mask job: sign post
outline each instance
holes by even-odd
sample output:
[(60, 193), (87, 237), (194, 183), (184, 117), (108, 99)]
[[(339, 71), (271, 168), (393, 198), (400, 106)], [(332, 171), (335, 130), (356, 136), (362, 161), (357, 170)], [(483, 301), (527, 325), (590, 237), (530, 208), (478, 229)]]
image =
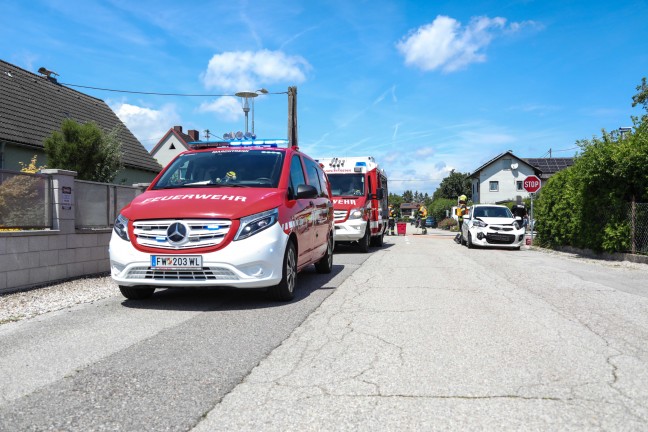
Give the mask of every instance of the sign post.
[(534, 224), (533, 205), (533, 201), (536, 193), (541, 187), (541, 181), (538, 177), (534, 175), (529, 175), (523, 182), (523, 186), (526, 191), (529, 192), (531, 200), (530, 209), (529, 220), (529, 225), (531, 229), (531, 245), (533, 245), (533, 236)]

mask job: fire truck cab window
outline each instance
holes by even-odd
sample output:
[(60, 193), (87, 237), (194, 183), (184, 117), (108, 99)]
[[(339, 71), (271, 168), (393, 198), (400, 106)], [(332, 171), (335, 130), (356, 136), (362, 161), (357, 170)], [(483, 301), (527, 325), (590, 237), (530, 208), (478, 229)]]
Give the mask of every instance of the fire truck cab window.
[(333, 196), (361, 196), (365, 194), (364, 174), (328, 174)]

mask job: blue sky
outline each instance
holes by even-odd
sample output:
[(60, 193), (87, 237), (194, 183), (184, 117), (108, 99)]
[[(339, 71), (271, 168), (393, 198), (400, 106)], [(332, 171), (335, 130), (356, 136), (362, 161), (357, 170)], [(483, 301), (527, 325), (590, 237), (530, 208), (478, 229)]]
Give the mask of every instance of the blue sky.
[[(630, 116), (642, 113), (631, 105), (636, 86), (648, 72), (648, 1), (503, 0), (448, 1), (326, 0), (210, 1), (50, 0), (17, 1), (0, 0), (0, 58), (35, 73), (41, 65), (59, 74), (58, 82), (83, 86), (154, 93), (225, 95), (266, 88), (271, 94), (255, 98), (255, 131), (259, 137), (287, 137), (287, 86), (298, 86), (299, 147), (313, 157), (373, 155), (391, 178), (390, 192), (401, 193), (406, 189), (432, 194), (449, 171), (470, 172), (500, 153), (511, 150), (520, 157), (544, 157), (551, 148), (553, 157), (575, 156), (577, 140), (599, 136), (601, 131), (631, 125)], [(245, 128), (240, 98), (230, 96), (184, 97), (113, 92), (72, 87), (106, 101), (148, 150), (174, 125), (220, 135)]]

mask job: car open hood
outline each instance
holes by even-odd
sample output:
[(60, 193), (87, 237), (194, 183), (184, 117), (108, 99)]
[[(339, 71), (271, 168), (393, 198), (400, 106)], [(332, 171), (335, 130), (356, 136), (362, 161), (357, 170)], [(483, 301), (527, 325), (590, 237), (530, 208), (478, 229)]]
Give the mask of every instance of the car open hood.
[(191, 188), (156, 190), (150, 190), (136, 197), (122, 212), (125, 217), (135, 220), (150, 219), (160, 219), (213, 218), (236, 219), (277, 207), (281, 204), (286, 194), (285, 190), (261, 188), (241, 188), (220, 187), (216, 188)]

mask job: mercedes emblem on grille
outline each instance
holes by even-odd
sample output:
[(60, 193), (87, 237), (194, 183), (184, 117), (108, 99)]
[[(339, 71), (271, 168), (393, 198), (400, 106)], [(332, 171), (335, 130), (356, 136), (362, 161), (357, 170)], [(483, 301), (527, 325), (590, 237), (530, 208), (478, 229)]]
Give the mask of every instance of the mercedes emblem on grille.
[(174, 222), (168, 227), (167, 232), (167, 238), (170, 244), (176, 245), (180, 245), (184, 243), (188, 240), (188, 233), (189, 229), (184, 223), (180, 222)]

